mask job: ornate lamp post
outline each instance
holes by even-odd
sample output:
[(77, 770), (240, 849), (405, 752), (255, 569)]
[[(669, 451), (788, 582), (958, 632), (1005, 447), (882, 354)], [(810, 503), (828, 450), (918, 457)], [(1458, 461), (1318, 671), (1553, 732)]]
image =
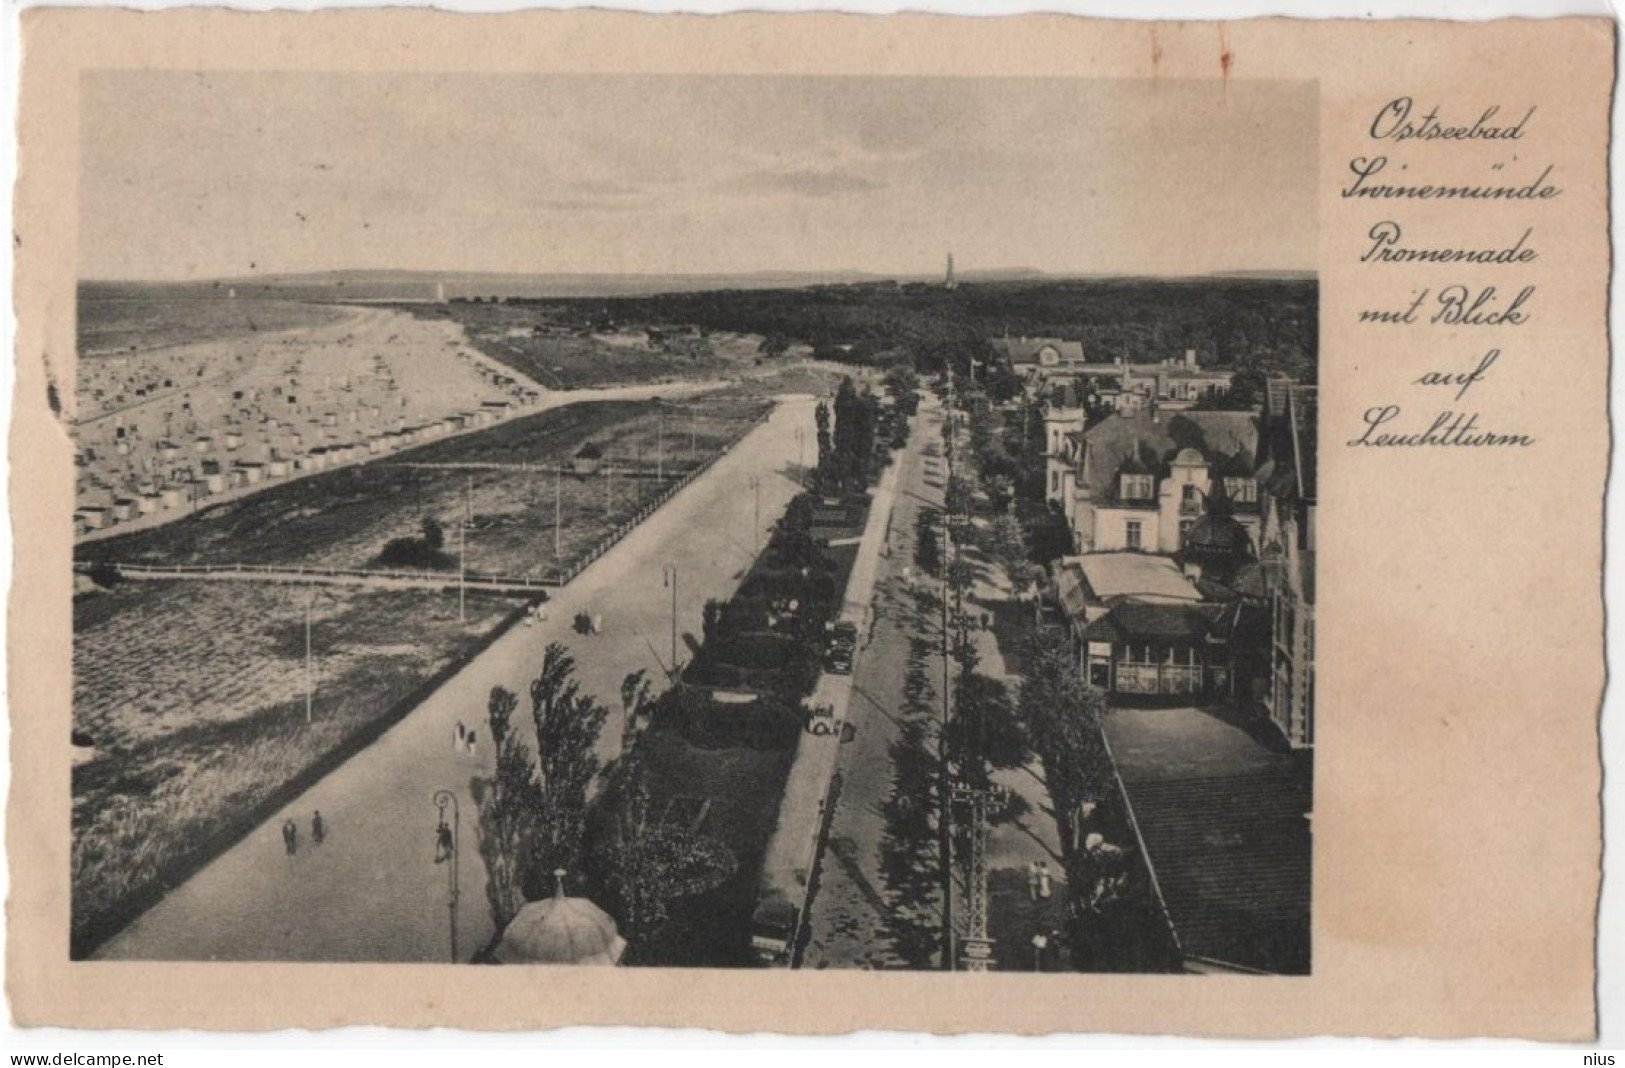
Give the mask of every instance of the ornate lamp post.
[[(438, 811), (438, 822), (436, 832), (435, 864), (449, 863), (448, 872), (448, 902), (451, 963), (457, 963), (459, 959), (457, 947), (457, 911), (459, 894), (458, 863), (460, 819), (457, 797), (451, 790), (440, 789), (432, 796)], [(451, 822), (449, 826), (446, 819), (448, 804), (451, 810)]]

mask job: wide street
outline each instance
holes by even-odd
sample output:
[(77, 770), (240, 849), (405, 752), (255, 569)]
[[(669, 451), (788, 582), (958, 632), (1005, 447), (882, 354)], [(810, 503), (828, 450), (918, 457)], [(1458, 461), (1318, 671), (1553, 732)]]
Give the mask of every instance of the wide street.
[[(543, 622), (514, 627), (385, 735), (248, 835), (102, 947), (100, 958), (157, 959), (432, 961), (449, 959), (449, 866), (435, 865), (436, 789), (452, 789), (460, 808), (457, 923), (458, 954), (465, 959), (486, 944), (492, 933), (469, 787), (471, 777), (488, 773), (494, 761), (484, 714), (489, 693), (500, 684), (522, 695), (518, 719), (529, 724), (528, 687), (548, 642), (563, 642), (575, 657), (581, 687), (613, 710), (600, 739), (603, 757), (614, 756), (621, 732), (619, 689), (625, 674), (643, 667), (659, 683), (670, 663), (674, 592), (663, 577), (675, 565), (678, 659), (687, 659), (706, 599), (731, 596), (755, 555), (759, 514), (761, 544), (797, 490), (798, 429), (812, 440), (814, 398), (790, 397), (714, 466), (556, 595)], [(572, 617), (581, 609), (602, 616), (602, 633), (584, 637), (571, 630)], [(455, 749), (452, 739), (459, 721), (477, 730), (478, 744), (474, 755)], [(285, 854), (280, 827), (291, 818), (301, 830), (297, 855)], [(329, 834), (320, 846), (309, 841), (310, 817), (320, 809)]]
[[(800, 964), (806, 968), (940, 968), (941, 879), (934, 813), (930, 801), (937, 773), (937, 734), (942, 713), (943, 663), (938, 581), (921, 575), (914, 559), (916, 517), (921, 510), (942, 508), (947, 472), (942, 453), (942, 417), (938, 404), (926, 396), (900, 467), (897, 501), (874, 595), (872, 626), (856, 662), (847, 717), (857, 733), (840, 752), (838, 796), (810, 910), (811, 934)], [(1066, 888), (1060, 881), (1059, 844), (1037, 762), (994, 777), (1028, 801), (1028, 813), (991, 831), (987, 844), (992, 930), (1008, 944), (995, 947), (999, 967), (1031, 966), (1031, 934), (1049, 931)], [(982, 660), (978, 669), (1015, 687), (990, 630), (974, 634)], [(1031, 902), (1025, 875), (1029, 864), (1045, 861), (1055, 878), (1048, 901)], [(977, 611), (1004, 597), (1000, 580), (985, 563), (971, 596)], [(955, 913), (963, 922), (963, 872), (956, 872)]]

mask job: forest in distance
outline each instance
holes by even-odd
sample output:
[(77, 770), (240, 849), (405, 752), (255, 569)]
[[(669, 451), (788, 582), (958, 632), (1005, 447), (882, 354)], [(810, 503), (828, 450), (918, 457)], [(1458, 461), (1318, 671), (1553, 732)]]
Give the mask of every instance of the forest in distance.
[[(809, 344), (819, 357), (854, 363), (890, 362), (906, 355), (924, 373), (951, 367), (967, 373), (970, 359), (990, 356), (990, 341), (1000, 337), (1056, 337), (1082, 341), (1087, 360), (1149, 362), (1197, 350), (1204, 366), (1289, 375), (1300, 381), (1314, 381), (1317, 358), (1318, 283), (1313, 277), (1214, 277), (1182, 279), (1082, 279), (963, 283), (952, 290), (940, 284), (883, 282), (815, 286), (795, 289), (723, 290), (612, 298), (506, 301), (545, 310), (552, 321), (586, 330), (676, 324), (764, 336), (764, 351), (771, 353), (797, 343)], [(475, 313), (460, 307), (450, 312), (459, 319)], [(470, 297), (453, 305), (476, 303)]]
[[(435, 292), (434, 275), (414, 275), (371, 284), (366, 303), (393, 304), (420, 317), (456, 319), (475, 337), (483, 330), (590, 332), (635, 329), (726, 332), (760, 336), (764, 357), (805, 345), (819, 358), (858, 364), (908, 363), (925, 373), (950, 367), (968, 374), (971, 361), (990, 358), (993, 338), (1052, 337), (1081, 341), (1089, 362), (1152, 362), (1197, 350), (1202, 366), (1315, 381), (1318, 356), (1318, 281), (1312, 276), (1225, 275), (1184, 278), (1032, 278), (963, 282), (951, 290), (939, 282), (864, 281), (785, 288), (723, 288), (629, 296), (535, 296), (543, 284), (520, 277), (446, 283), (447, 303), (426, 299)], [(324, 303), (357, 300), (356, 280), (269, 276), (234, 288), (245, 298)], [(134, 284), (82, 282), (81, 306), (115, 298), (220, 300), (232, 289), (218, 283)]]

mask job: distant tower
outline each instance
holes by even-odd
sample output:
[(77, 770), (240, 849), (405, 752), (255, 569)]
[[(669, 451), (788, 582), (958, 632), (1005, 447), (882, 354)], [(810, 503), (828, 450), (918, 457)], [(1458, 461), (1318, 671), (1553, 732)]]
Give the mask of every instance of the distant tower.
[(947, 290), (951, 291), (957, 289), (958, 283), (955, 278), (954, 261), (953, 255), (950, 251), (947, 255), (945, 281), (944, 285)]

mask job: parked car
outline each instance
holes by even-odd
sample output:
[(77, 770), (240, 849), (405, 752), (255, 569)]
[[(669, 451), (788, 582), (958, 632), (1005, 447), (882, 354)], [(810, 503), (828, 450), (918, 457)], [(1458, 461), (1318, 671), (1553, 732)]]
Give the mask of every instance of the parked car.
[(852, 672), (858, 637), (857, 627), (853, 622), (843, 620), (829, 625), (825, 657), (825, 668), (833, 674), (848, 674)]

